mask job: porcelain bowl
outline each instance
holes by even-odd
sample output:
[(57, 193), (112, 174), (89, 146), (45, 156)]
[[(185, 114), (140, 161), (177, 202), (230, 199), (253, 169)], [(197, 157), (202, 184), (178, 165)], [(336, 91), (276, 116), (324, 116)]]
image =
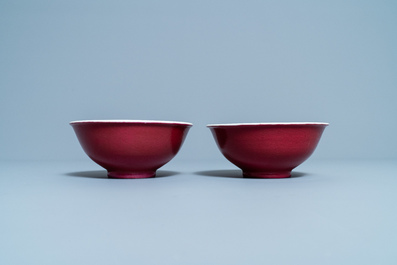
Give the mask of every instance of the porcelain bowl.
[(321, 137), (324, 130), (328, 123), (308, 122), (294, 122), (292, 123), (247, 123), (225, 124), (212, 124), (207, 126), (211, 131), (222, 154), (232, 163), (238, 167), (241, 168), (245, 177), (270, 178), (283, 178), (290, 177), (293, 169), (309, 158), (314, 151)]
[(184, 122), (158, 121), (132, 120), (84, 120), (70, 122), (83, 149), (90, 158), (108, 171), (108, 177), (113, 178), (146, 178), (155, 176), (156, 170), (171, 160), (178, 152), (192, 124)]

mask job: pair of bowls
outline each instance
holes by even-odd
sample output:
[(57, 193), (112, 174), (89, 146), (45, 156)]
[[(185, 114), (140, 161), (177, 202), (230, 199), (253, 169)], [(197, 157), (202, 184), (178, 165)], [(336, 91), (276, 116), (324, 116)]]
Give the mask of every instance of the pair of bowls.
[[(184, 122), (133, 120), (85, 120), (70, 122), (85, 153), (95, 162), (107, 170), (109, 178), (146, 178), (155, 176), (156, 170), (171, 160), (178, 152), (181, 147), (192, 124)], [(211, 131), (222, 154), (232, 163), (242, 169), (244, 177), (265, 178), (283, 178), (290, 177), (292, 169), (304, 162), (314, 151), (324, 130), (328, 123), (304, 122), (295, 122), (293, 123), (250, 123), (228, 124), (212, 124), (207, 126)]]

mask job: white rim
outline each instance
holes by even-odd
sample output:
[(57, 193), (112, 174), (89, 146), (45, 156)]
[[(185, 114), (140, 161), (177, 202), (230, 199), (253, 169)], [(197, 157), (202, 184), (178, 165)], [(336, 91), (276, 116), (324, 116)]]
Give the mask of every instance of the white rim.
[(262, 123), (238, 123), (220, 124), (208, 124), (207, 127), (213, 127), (230, 126), (234, 126), (253, 125), (323, 125), (328, 126), (329, 124), (330, 123), (318, 122), (266, 122)]
[(70, 122), (71, 126), (72, 124), (89, 123), (136, 123), (155, 124), (167, 124), (184, 125), (191, 126), (194, 124), (186, 122), (170, 121), (147, 120), (80, 120), (78, 121), (74, 121)]

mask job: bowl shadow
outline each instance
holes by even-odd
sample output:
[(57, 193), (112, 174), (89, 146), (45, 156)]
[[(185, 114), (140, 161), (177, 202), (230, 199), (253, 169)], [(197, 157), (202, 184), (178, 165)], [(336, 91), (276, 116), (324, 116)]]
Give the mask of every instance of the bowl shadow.
[[(259, 179), (257, 178), (244, 177), (242, 171), (237, 169), (232, 169), (234, 170), (218, 170), (202, 171), (194, 172), (195, 176), (196, 175), (211, 177), (216, 177), (231, 178), (235, 178), (254, 179)], [(291, 178), (295, 178), (302, 177), (309, 175), (308, 173), (292, 171), (291, 176)], [(290, 178), (285, 178), (288, 179)]]
[[(108, 179), (107, 172), (106, 170), (97, 170), (93, 171), (87, 171), (69, 172), (62, 175), (64, 175), (74, 177), (91, 178)], [(157, 170), (156, 174), (154, 178), (168, 177), (180, 174), (180, 172), (163, 170)]]

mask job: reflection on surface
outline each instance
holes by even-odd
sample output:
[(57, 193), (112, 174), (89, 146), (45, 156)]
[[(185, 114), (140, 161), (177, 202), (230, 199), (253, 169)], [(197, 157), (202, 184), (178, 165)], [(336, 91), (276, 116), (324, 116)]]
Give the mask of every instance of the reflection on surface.
[[(248, 177), (243, 177), (242, 171), (237, 169), (233, 170), (218, 170), (202, 171), (196, 172), (193, 174), (204, 176), (217, 177), (236, 178), (246, 178)], [(294, 178), (301, 177), (309, 175), (309, 174), (301, 172), (296, 172), (292, 171), (291, 178)], [(252, 178), (255, 179), (259, 179), (257, 178)], [(285, 178), (288, 179), (290, 178)]]
[[(86, 171), (72, 172), (66, 173), (63, 175), (75, 177), (94, 178), (100, 178), (107, 179), (107, 171), (105, 170), (98, 170), (94, 171)], [(181, 173), (174, 171), (158, 170), (156, 173), (155, 179), (156, 178), (172, 176), (173, 176)]]
[(202, 171), (196, 172), (193, 174), (197, 175), (214, 177), (218, 177), (237, 178), (243, 178), (242, 171), (237, 169), (233, 170), (218, 170)]

